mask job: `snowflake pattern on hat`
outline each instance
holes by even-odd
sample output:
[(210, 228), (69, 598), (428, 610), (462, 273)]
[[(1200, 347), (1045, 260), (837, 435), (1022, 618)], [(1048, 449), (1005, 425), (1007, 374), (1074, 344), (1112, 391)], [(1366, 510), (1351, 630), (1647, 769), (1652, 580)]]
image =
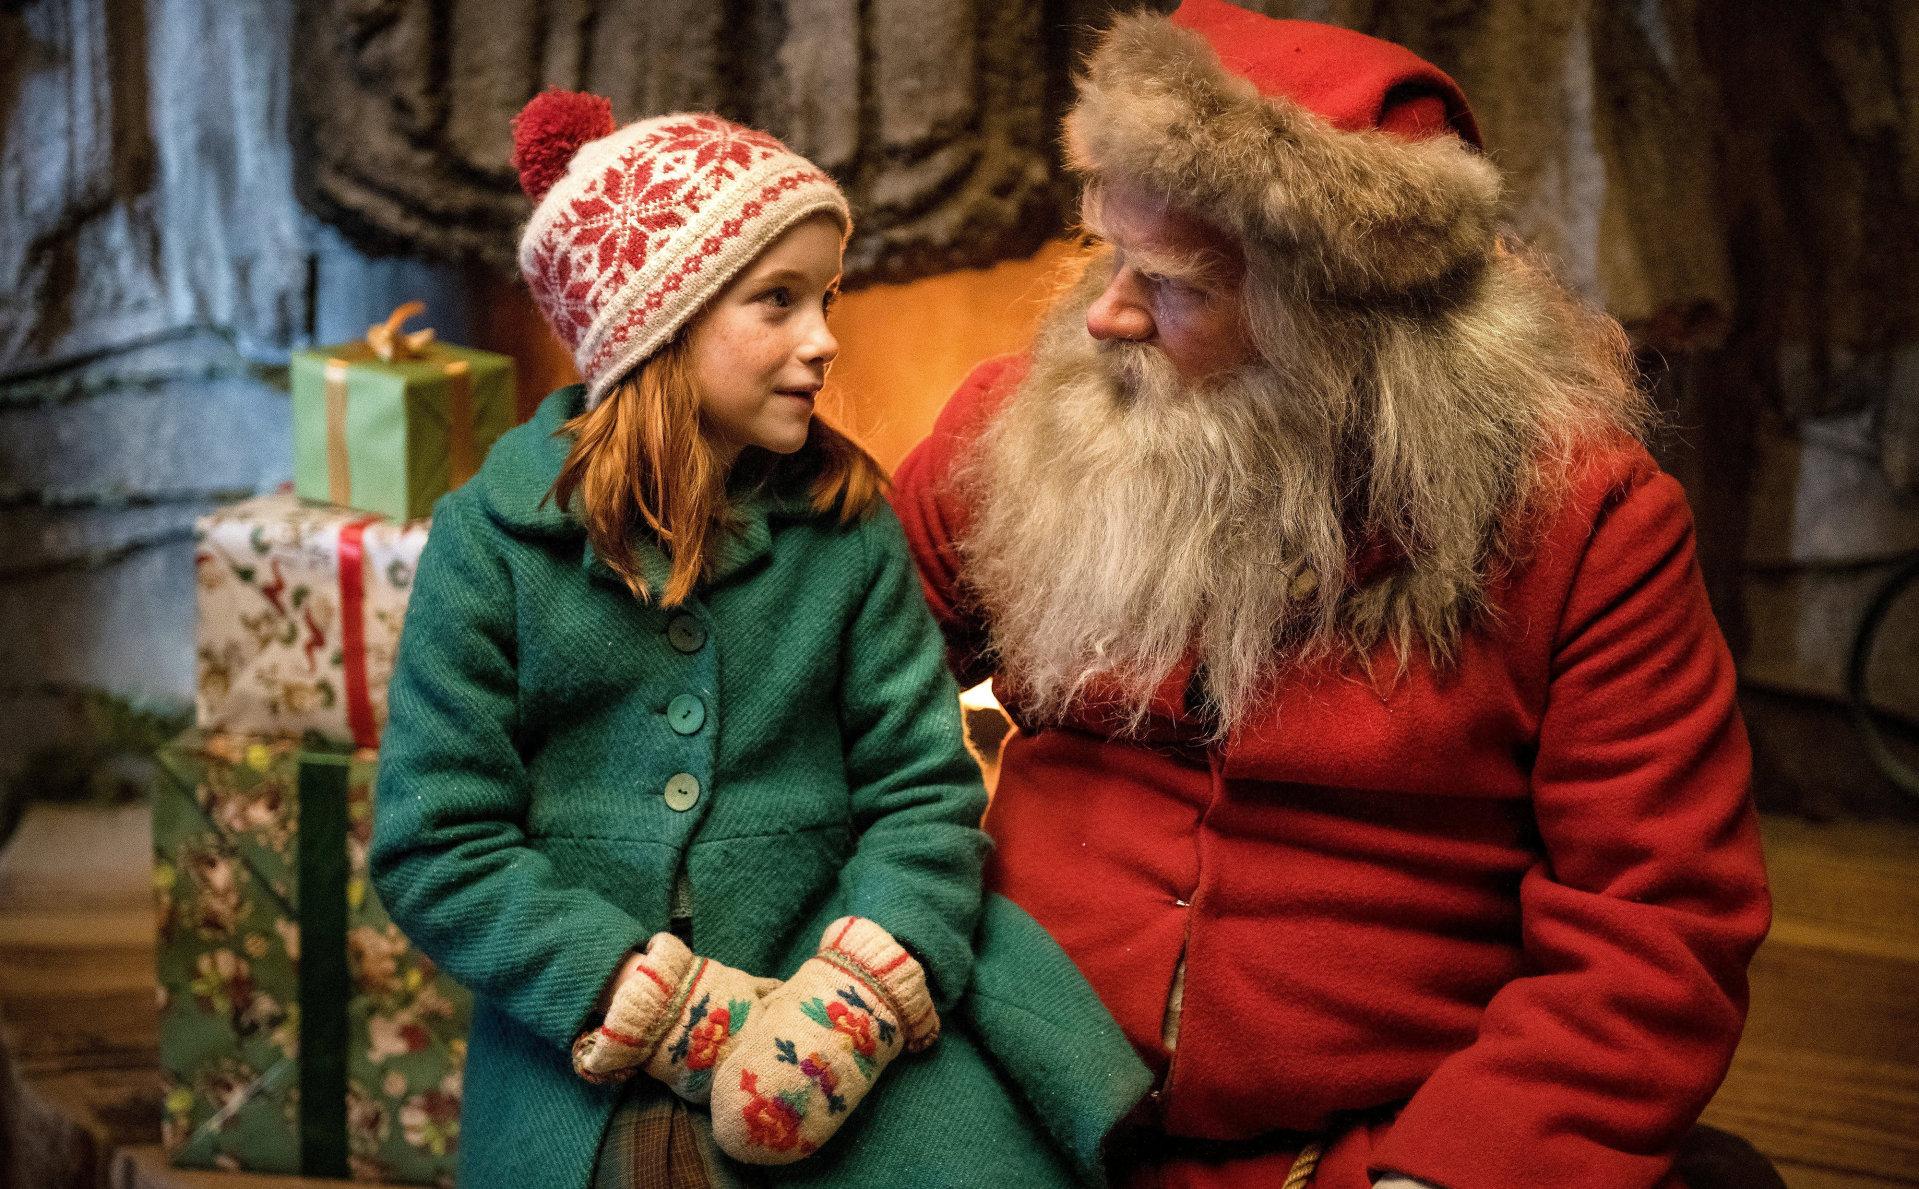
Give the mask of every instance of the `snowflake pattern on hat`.
[(722, 287), (781, 233), (807, 215), (829, 212), (850, 227), (850, 216), (839, 188), (822, 171), (772, 137), (707, 113), (682, 113), (639, 122), (579, 148), (561, 177), (539, 202), (521, 240), (520, 260), (528, 286), (550, 325), (573, 354), (588, 387), (589, 408), (616, 381), (663, 345)]

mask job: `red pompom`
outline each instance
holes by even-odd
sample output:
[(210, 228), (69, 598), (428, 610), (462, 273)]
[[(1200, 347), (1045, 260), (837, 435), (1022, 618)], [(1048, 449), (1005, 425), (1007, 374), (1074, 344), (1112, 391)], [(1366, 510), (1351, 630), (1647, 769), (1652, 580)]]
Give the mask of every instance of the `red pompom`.
[(514, 142), (513, 162), (524, 190), (536, 204), (563, 175), (575, 152), (586, 143), (615, 131), (610, 100), (594, 94), (551, 89), (534, 96), (513, 120)]

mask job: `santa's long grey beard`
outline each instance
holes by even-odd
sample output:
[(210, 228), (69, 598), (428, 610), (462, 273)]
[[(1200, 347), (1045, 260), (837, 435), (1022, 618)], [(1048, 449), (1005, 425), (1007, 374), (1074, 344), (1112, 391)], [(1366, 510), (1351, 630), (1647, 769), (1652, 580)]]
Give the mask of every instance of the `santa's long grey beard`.
[[(1195, 386), (1183, 385), (1156, 347), (1097, 343), (1085, 331), (1085, 313), (1111, 271), (1098, 261), (1054, 307), (1036, 343), (1029, 375), (959, 469), (976, 517), (961, 546), (969, 584), (987, 616), (1000, 667), (1019, 681), (1026, 711), (1045, 720), (1062, 716), (1094, 685), (1125, 700), (1138, 727), (1159, 685), (1190, 651), (1197, 656), (1217, 735), (1230, 733), (1258, 703), (1263, 685), (1286, 668), (1332, 657), (1371, 671), (1376, 646), (1388, 644), (1400, 673), (1419, 650), (1436, 665), (1449, 664), (1465, 631), (1492, 614), (1485, 595), (1496, 571), (1521, 561), (1530, 525), (1556, 505), (1590, 444), (1637, 439), (1651, 421), (1648, 403), (1635, 386), (1628, 344), (1617, 323), (1571, 295), (1525, 250), (1510, 246), (1424, 306), (1330, 307), (1284, 292), (1284, 261), (1252, 269), (1246, 294), (1262, 362)], [(1351, 549), (1361, 543), (1380, 552), (1374, 572), (1354, 576)]]
[(1052, 312), (1035, 346), (1030, 374), (981, 439), (960, 477), (974, 493), (974, 524), (961, 544), (969, 584), (984, 604), (1000, 668), (1017, 676), (1024, 710), (1045, 721), (1066, 713), (1094, 684), (1123, 698), (1136, 729), (1143, 721), (1154, 692), (1190, 650), (1202, 661), (1203, 691), (1220, 735), (1237, 725), (1282, 660), (1296, 661), (1332, 642), (1348, 551), (1335, 496), (1337, 445), (1328, 412), (1289, 398), (1271, 369), (1251, 366), (1195, 387), (1183, 384), (1158, 349), (1136, 344), (1098, 344), (1084, 330), (1084, 285)]

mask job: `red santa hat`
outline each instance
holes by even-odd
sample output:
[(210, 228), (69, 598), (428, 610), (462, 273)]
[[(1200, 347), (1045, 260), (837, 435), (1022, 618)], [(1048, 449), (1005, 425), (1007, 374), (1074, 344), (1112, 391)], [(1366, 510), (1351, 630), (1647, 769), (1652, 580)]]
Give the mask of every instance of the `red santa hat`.
[(831, 213), (848, 232), (852, 221), (844, 196), (829, 176), (774, 138), (707, 113), (681, 113), (646, 119), (615, 129), (609, 102), (598, 96), (554, 90), (534, 97), (515, 120), (515, 165), (535, 208), (521, 238), (518, 263), (545, 318), (574, 355), (592, 409), (612, 385), (668, 342), (721, 288), (783, 232), (811, 214)]
[(1254, 267), (1282, 268), (1293, 291), (1340, 298), (1383, 297), (1415, 290), (1481, 262), (1493, 254), (1501, 187), (1498, 172), (1481, 156), (1479, 132), (1463, 93), (1447, 75), (1405, 48), (1345, 29), (1304, 21), (1272, 19), (1219, 0), (1185, 0), (1170, 18), (1142, 14), (1121, 17), (1103, 36), (1091, 57), (1065, 128), (1068, 162), (1093, 179), (1125, 179), (1170, 197), (1191, 212), (1240, 235)]

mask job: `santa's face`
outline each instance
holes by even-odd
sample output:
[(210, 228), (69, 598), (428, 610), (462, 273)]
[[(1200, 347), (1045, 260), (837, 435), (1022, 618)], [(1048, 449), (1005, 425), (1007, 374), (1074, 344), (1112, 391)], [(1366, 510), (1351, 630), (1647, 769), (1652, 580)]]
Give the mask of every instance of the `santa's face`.
[(1347, 561), (1336, 493), (1337, 416), (1308, 390), (1261, 363), (1216, 369), (1209, 379), (1188, 382), (1159, 344), (1094, 338), (1088, 327), (1116, 269), (1101, 255), (1047, 316), (1033, 349), (1027, 377), (986, 429), (961, 474), (973, 491), (971, 524), (960, 545), (967, 581), (985, 613), (1001, 672), (1013, 681), (1020, 710), (1040, 722), (1063, 718), (1084, 696), (1142, 727), (1153, 696), (1185, 658), (1200, 661), (1211, 716), (1222, 733), (1242, 720), (1282, 651), (1323, 627), (1339, 585), (1319, 578), (1343, 574)]
[(1161, 197), (1121, 182), (1106, 182), (1089, 196), (1085, 211), (1088, 229), (1111, 245), (1111, 273), (1104, 290), (1086, 310), (1086, 327), (1092, 337), (1103, 342), (1137, 342), (1159, 350), (1182, 380), (1194, 384), (1253, 361), (1257, 356), (1247, 330), (1241, 286), (1245, 273), (1244, 253), (1232, 235), (1177, 208)]

